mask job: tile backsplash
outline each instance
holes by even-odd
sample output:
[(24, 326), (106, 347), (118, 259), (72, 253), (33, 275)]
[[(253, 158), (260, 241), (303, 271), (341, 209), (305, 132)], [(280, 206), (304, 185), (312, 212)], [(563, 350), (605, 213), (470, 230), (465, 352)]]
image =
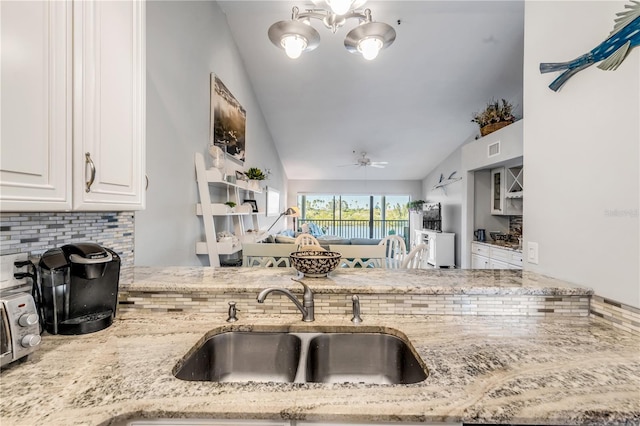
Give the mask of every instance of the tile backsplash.
[(121, 257), (121, 283), (130, 283), (133, 276), (134, 254), (134, 212), (50, 212), (20, 213), (0, 212), (0, 255), (26, 253), (33, 257), (39, 256), (47, 250), (67, 244), (81, 242), (93, 242), (113, 250)]

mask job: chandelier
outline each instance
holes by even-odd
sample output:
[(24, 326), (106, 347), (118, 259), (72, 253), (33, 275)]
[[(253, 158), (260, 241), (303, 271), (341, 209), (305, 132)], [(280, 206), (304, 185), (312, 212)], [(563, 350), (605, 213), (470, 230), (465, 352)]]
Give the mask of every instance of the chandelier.
[(364, 4), (367, 0), (311, 0), (318, 8), (308, 9), (301, 13), (297, 6), (292, 8), (292, 17), (290, 21), (280, 21), (273, 24), (268, 31), (269, 38), (274, 45), (285, 50), (287, 56), (293, 59), (300, 57), (302, 53), (315, 49), (320, 44), (320, 35), (311, 25), (311, 19), (318, 19), (335, 34), (337, 30), (345, 24), (348, 19), (359, 19), (359, 24), (348, 33), (344, 41), (345, 48), (352, 53), (361, 55), (368, 60), (374, 60), (380, 51), (393, 43), (396, 36), (395, 30), (389, 25), (385, 23), (372, 21), (370, 8), (361, 12), (356, 10)]

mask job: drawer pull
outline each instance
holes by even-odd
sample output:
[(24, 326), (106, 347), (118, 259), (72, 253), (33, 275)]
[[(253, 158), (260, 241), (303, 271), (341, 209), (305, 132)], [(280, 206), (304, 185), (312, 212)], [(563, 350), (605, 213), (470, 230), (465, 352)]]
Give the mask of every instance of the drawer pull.
[(85, 161), (89, 166), (91, 171), (89, 181), (86, 182), (86, 192), (89, 193), (91, 189), (92, 184), (93, 184), (95, 179), (96, 171), (94, 163), (91, 158), (89, 152), (85, 152)]

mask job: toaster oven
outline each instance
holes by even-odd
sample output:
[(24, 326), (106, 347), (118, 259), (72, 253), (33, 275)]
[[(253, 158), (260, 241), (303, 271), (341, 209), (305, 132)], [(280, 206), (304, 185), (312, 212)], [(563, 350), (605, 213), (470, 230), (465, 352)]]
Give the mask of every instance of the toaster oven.
[(36, 350), (39, 346), (41, 341), (39, 323), (39, 318), (34, 300), (30, 293), (23, 292), (19, 292), (8, 295), (3, 295), (0, 299), (0, 366), (4, 366), (12, 362), (27, 356)]

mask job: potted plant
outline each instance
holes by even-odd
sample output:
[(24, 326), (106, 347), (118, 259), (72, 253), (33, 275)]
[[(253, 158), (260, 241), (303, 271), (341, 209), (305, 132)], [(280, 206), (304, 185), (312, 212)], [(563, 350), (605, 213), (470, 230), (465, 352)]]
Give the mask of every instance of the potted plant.
[(413, 200), (415, 201), (410, 201), (407, 205), (407, 206), (410, 211), (418, 212), (422, 212), (423, 208), (423, 205), (427, 202), (423, 200)]
[(224, 203), (224, 204), (228, 206), (231, 213), (233, 213), (236, 205), (236, 203), (232, 201), (228, 201)]
[(482, 137), (485, 136), (493, 132), (514, 122), (516, 117), (513, 114), (513, 105), (503, 98), (501, 102), (494, 100), (488, 103), (486, 107), (483, 111), (475, 113), (471, 121), (478, 123)]
[(260, 185), (259, 187), (258, 181), (266, 180), (266, 176), (261, 169), (254, 167), (249, 168), (245, 174), (249, 181), (249, 189), (257, 191), (260, 190)]

